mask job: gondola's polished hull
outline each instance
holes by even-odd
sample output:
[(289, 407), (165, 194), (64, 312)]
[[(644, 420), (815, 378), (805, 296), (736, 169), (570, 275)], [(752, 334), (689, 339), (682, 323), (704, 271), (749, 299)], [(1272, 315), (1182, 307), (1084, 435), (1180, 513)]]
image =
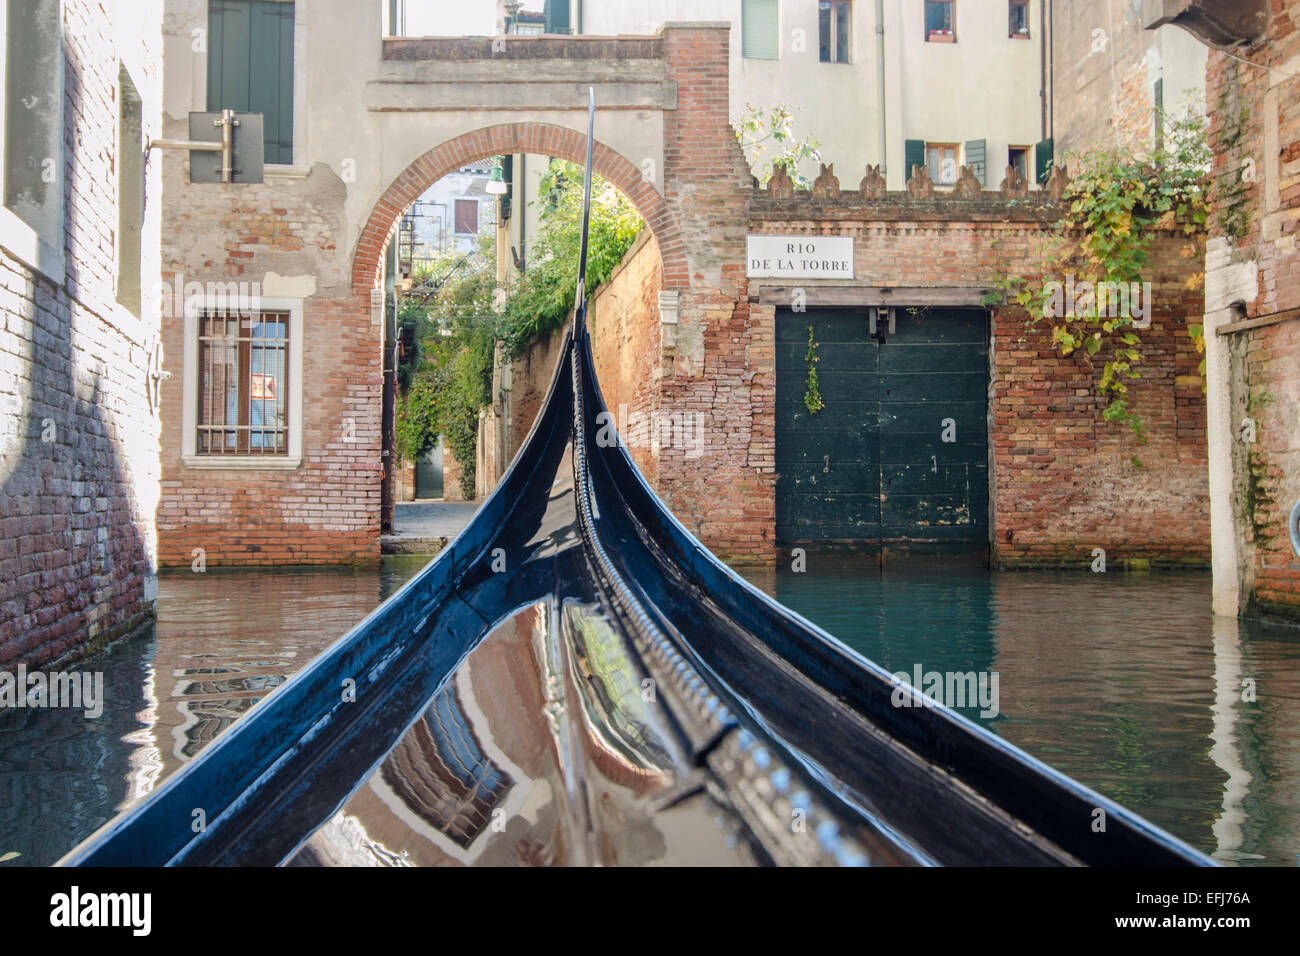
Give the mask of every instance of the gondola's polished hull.
[(105, 826), (62, 861), (71, 864), (751, 864), (1011, 864), (1202, 865), (1208, 858), (943, 707), (895, 707), (891, 676), (741, 580), (689, 535), (649, 489), (624, 448), (602, 441), (601, 401), (586, 335), (566, 340), (551, 390), (523, 450), (469, 526), (431, 564), (356, 628), (276, 691), (149, 797)]

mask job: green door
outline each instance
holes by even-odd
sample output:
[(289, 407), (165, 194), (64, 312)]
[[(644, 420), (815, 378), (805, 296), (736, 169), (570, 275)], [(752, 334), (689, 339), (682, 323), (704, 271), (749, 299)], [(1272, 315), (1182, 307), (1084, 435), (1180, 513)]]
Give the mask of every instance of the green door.
[[(881, 515), (879, 452), (880, 393), (878, 367), (879, 343), (867, 336), (868, 322), (863, 310), (831, 309), (796, 312), (782, 309), (776, 314), (776, 532), (778, 541), (873, 541), (879, 538)], [(823, 408), (813, 414), (806, 405), (810, 326), (816, 346), (816, 368)]]
[(416, 460), (415, 491), (415, 499), (441, 499), (444, 495), (443, 454), (443, 443), (440, 435), (436, 442), (427, 445)]
[[(780, 543), (845, 544), (866, 547), (928, 543), (978, 549), (987, 544), (987, 319), (982, 309), (897, 309), (893, 333), (882, 319), (873, 338), (866, 309), (778, 310), (776, 318), (776, 535)], [(815, 365), (824, 408), (814, 414), (806, 407), (809, 327), (817, 344)]]

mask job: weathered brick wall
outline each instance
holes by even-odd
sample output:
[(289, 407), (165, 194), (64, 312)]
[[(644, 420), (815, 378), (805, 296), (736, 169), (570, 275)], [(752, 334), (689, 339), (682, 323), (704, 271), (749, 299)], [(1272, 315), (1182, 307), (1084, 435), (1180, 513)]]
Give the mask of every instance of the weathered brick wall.
[[(185, 350), (185, 320), (173, 306), (163, 318), (163, 337), (173, 374), (163, 391), (163, 416), (169, 424), (162, 441), (163, 495), (158, 514), (160, 562), (164, 565), (191, 565), (198, 548), (209, 565), (242, 564), (288, 565), (378, 560), (380, 447), (382, 373), (379, 329), (369, 295), (352, 293), (346, 260), (337, 249), (344, 184), (329, 169), (318, 165), (306, 178), (270, 177), (264, 184), (227, 186), (190, 183), (185, 166), (175, 154), (164, 162), (164, 281), (172, 290), (193, 283), (247, 282), (267, 298), (302, 299), (304, 336), (288, 348), (303, 349), (303, 462), (291, 470), (251, 467), (224, 469), (188, 465), (182, 460), (184, 383), (180, 360)], [(169, 135), (186, 136), (182, 122), (168, 119)]]
[(449, 447), (444, 447), (443, 458), (443, 501), (467, 501), (462, 483), (462, 477), (463, 473), (461, 465)]
[[(1148, 444), (1138, 445), (1123, 427), (1104, 423), (1094, 385), (1101, 372), (1057, 356), (1043, 331), (1025, 332), (1023, 311), (1013, 307), (996, 308), (993, 315), (990, 411), (993, 559), (1002, 566), (1087, 565), (1093, 548), (1106, 548), (1108, 562), (1204, 563), (1208, 557), (1208, 498), (1205, 480), (1205, 406), (1195, 345), (1187, 334), (1188, 322), (1199, 320), (1201, 296), (1186, 289), (1187, 272), (1204, 252), (1172, 231), (1156, 238), (1146, 279), (1153, 283), (1152, 327), (1143, 333), (1142, 379), (1130, 386), (1130, 398), (1149, 431)], [(756, 190), (751, 206), (753, 231), (794, 235), (843, 234), (855, 237), (855, 276), (875, 287), (989, 288), (1002, 271), (1033, 275), (1035, 262), (1043, 262), (1054, 212), (1045, 199), (1013, 207), (989, 195), (979, 200), (913, 200), (898, 194), (868, 204), (852, 194), (837, 201), (775, 200)], [(773, 405), (757, 407), (749, 445), (775, 450)], [(749, 306), (771, 336), (775, 307), (765, 303)], [(768, 353), (748, 369), (755, 379), (773, 375), (774, 359)], [(756, 494), (772, 501), (775, 477)], [(757, 293), (765, 283), (751, 283)]]
[[(119, 61), (127, 63), (143, 102), (144, 130), (157, 137), (161, 100), (161, 8), (149, 1), (133, 7), (130, 29), (115, 29), (102, 5), (86, 0), (66, 0), (64, 7), (64, 152), (56, 170), (64, 195), (63, 235), (66, 275), (60, 286), (5, 252), (0, 253), (0, 667), (23, 661), (34, 667), (69, 661), (148, 622), (156, 593), (154, 510), (158, 494), (158, 421), (148, 401), (148, 355), (157, 334), (157, 321), (132, 315), (115, 304)], [(145, 184), (150, 201), (141, 238), (145, 268), (157, 269), (159, 180), (151, 170)]]
[[(775, 384), (771, 369), (773, 346), (771, 323), (751, 313), (747, 292), (744, 257), (750, 172), (728, 119), (728, 38), (725, 31), (682, 29), (665, 33), (664, 47), (678, 92), (677, 110), (665, 116), (665, 195), (680, 217), (681, 242), (691, 269), (688, 278), (665, 266), (664, 286), (681, 290), (680, 314), (671, 364), (659, 380), (657, 412), (661, 415), (697, 415), (703, 417), (703, 456), (684, 446), (660, 449), (657, 491), (688, 529), (721, 556), (736, 561), (764, 560), (770, 550), (775, 518), (771, 413)], [(660, 241), (666, 264), (675, 250), (673, 243)]]
[(602, 393), (630, 454), (652, 486), (657, 482), (658, 457), (679, 435), (674, 422), (662, 423), (657, 407), (655, 391), (662, 364), (661, 360), (658, 295), (662, 287), (662, 267), (657, 243), (649, 231), (643, 230), (607, 283), (598, 288), (587, 310), (596, 370)]
[[(305, 342), (289, 344), (303, 349), (303, 464), (291, 470), (265, 469), (252, 465), (235, 469), (188, 467), (181, 459), (183, 382), (175, 373), (164, 390), (164, 417), (178, 426), (164, 432), (162, 446), (163, 496), (158, 513), (160, 564), (191, 566), (198, 548), (209, 565), (289, 565), (379, 560), (381, 360), (378, 327), (372, 320), (369, 299), (356, 296), (335, 298), (317, 295), (304, 299)], [(256, 194), (227, 199), (192, 194), (200, 188), (175, 181), (175, 170), (168, 170), (169, 186), (188, 195), (186, 200), (165, 204), (169, 229), (204, 229), (202, 207), (256, 203)], [(182, 318), (164, 318), (164, 338), (169, 356), (184, 353), (184, 323)], [(247, 266), (227, 265), (229, 275), (275, 271), (255, 243)], [(172, 260), (166, 268), (189, 275), (188, 263)], [(276, 186), (246, 186), (240, 190), (279, 192)], [(189, 220), (183, 225), (172, 218), (181, 209)], [(292, 208), (291, 198), (279, 194), (273, 198)]]
[[(545, 334), (534, 340), (526, 351), (513, 361), (509, 398), (511, 424), (507, 454), (511, 460), (522, 445), (539, 412), (554, 374), (564, 336), (563, 330)], [(502, 470), (509, 465), (508, 461), (503, 464)]]
[(1300, 379), (1300, 320), (1244, 333), (1245, 366), (1241, 374), (1247, 385), (1247, 411), (1256, 424), (1256, 442), (1246, 447), (1246, 466), (1239, 475), (1241, 507), (1248, 544), (1245, 550), (1250, 598), (1258, 609), (1295, 616), (1300, 615), (1300, 562), (1291, 545), (1287, 524), (1291, 511), (1300, 500)]
[(1051, 91), (1051, 106), (1054, 111), (1055, 154), (1059, 162), (1072, 150), (1097, 146), (1118, 147), (1143, 153), (1154, 147), (1156, 124), (1155, 83), (1162, 80), (1163, 109), (1170, 117), (1179, 116), (1189, 107), (1203, 113), (1201, 90), (1204, 80), (1205, 53), (1200, 43), (1175, 26), (1164, 26), (1156, 30), (1143, 29), (1142, 4), (1124, 0), (1060, 0), (1052, 5), (1050, 38), (1055, 86)]
[[(1257, 67), (1212, 50), (1207, 69), (1207, 104), (1211, 114), (1210, 140), (1214, 155), (1215, 203), (1207, 246), (1207, 321), (1236, 301), (1245, 313), (1227, 314), (1222, 320), (1257, 317), (1300, 308), (1300, 251), (1296, 248), (1300, 220), (1300, 95), (1294, 67), (1300, 54), (1300, 0), (1270, 0), (1264, 36), (1236, 52)], [(1300, 616), (1300, 562), (1290, 545), (1286, 523), (1300, 493), (1300, 318), (1227, 336), (1230, 355), (1232, 478), (1242, 607)], [(1243, 442), (1241, 429), (1246, 417), (1254, 423), (1256, 442)]]

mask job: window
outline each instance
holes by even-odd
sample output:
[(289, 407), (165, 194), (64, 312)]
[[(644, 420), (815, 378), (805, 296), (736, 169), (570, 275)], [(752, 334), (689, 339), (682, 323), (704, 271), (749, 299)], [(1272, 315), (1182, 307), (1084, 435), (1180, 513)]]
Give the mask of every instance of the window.
[(1025, 177), (1025, 182), (1028, 182), (1029, 147), (1025, 146), (1010, 146), (1008, 154), (1008, 165), (1017, 171), (1021, 176)]
[(1028, 0), (1009, 0), (1009, 35), (1013, 38), (1029, 38), (1029, 17)]
[(286, 455), (288, 450), (288, 385), (289, 313), (223, 311), (206, 311), (199, 315), (199, 356), (200, 382), (196, 450), (198, 455)]
[(208, 111), (226, 109), (264, 114), (265, 162), (269, 164), (291, 164), (293, 160), (293, 81), (294, 3), (265, 0), (209, 0)]
[(957, 178), (957, 144), (939, 144), (927, 143), (926, 150), (928, 173), (931, 180), (937, 185), (955, 185)]
[(819, 13), (819, 28), (820, 62), (849, 63), (850, 21), (850, 0), (832, 0), (832, 2), (822, 2), (818, 3)]
[(210, 469), (290, 469), (301, 465), (303, 442), (303, 336), (302, 299), (259, 297), (252, 282), (253, 294), (246, 296), (244, 288), (233, 283), (211, 283), (203, 303), (184, 312), (182, 459), (186, 467)]
[(3, 211), (0, 215), (0, 242), (29, 266), (60, 282), (63, 278), (63, 98), (62, 9), (60, 0), (30, 0), (8, 3), (0, 0), (4, 36), (0, 51), (0, 120), (3, 126)]
[(479, 205), (478, 200), (457, 198), (454, 202), (454, 234), (459, 235), (477, 235), (479, 230)]
[(124, 65), (119, 72), (119, 140), (117, 154), (118, 182), (117, 279), (117, 301), (133, 314), (139, 316), (141, 309), (141, 236), (144, 214), (144, 152), (141, 99)]
[(925, 0), (925, 16), (926, 38), (928, 42), (955, 42), (954, 27), (954, 0)]
[(528, 32), (543, 32), (547, 34), (571, 34), (571, 13), (569, 0), (544, 0), (544, 26), (542, 31), (527, 31), (520, 29), (516, 31), (521, 34)]
[(742, 57), (756, 59), (779, 59), (779, 21), (778, 0), (742, 0)]

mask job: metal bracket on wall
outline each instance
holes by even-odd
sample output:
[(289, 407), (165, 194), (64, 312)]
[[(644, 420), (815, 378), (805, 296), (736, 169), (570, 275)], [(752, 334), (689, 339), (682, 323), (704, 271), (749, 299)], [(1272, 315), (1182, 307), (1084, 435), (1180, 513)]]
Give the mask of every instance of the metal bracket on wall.
[(886, 324), (887, 334), (895, 334), (896, 326), (895, 307), (870, 307), (868, 311), (869, 335), (876, 338), (877, 334), (882, 312)]

